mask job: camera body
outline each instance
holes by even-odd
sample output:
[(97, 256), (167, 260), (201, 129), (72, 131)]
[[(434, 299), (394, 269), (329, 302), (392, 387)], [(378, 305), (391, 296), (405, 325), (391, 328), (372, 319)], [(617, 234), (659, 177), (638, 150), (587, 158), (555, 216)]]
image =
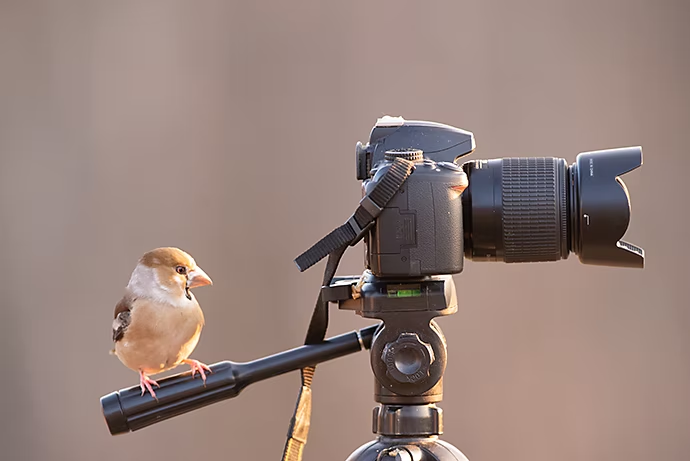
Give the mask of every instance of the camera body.
[(474, 135), (470, 132), (443, 124), (425, 121), (407, 121), (401, 117), (386, 117), (377, 120), (373, 128), (367, 146), (357, 143), (357, 178), (363, 181), (362, 188), (364, 196), (376, 185), (390, 167), (394, 159), (398, 157), (413, 161), (415, 166), (412, 173), (383, 210), (365, 239), (366, 266), (376, 277), (418, 277), (462, 273), (464, 248), (463, 233), (463, 216), (461, 194), (468, 185), (468, 177), (464, 170), (455, 163), (456, 159), (472, 152), (475, 147)]
[(378, 277), (417, 277), (460, 273), (463, 268), (463, 235), (461, 194), (468, 185), (467, 175), (460, 166), (452, 162), (436, 162), (423, 156), (422, 150), (388, 151), (383, 160), (372, 169), (372, 178), (363, 182), (363, 194), (370, 192), (390, 167), (395, 157), (402, 157), (414, 162), (414, 170), (383, 210), (365, 239), (366, 259), (369, 270)]

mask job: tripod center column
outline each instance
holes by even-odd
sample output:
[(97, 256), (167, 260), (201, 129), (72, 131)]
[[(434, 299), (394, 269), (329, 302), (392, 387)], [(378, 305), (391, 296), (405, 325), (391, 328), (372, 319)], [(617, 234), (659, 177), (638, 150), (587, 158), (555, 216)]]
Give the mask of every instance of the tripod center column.
[(443, 433), (443, 428), (442, 409), (433, 404), (428, 404), (424, 405), (380, 405), (373, 410), (373, 432), (380, 435), (393, 436), (420, 436), (439, 435)]

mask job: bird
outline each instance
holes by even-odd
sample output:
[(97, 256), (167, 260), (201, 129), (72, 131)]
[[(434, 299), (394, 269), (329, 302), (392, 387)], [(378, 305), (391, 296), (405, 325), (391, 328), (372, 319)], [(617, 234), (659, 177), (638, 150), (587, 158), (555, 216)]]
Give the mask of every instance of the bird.
[(212, 280), (197, 264), (190, 254), (176, 247), (161, 247), (148, 251), (141, 256), (132, 272), (123, 296), (115, 306), (112, 327), (113, 354), (128, 368), (139, 373), (141, 393), (143, 397), (147, 390), (154, 399), (158, 400), (152, 386), (161, 386), (149, 376), (169, 371), (182, 363), (191, 366), (192, 379), (198, 371), (205, 385), (207, 372), (212, 372), (208, 366), (197, 360), (189, 358), (197, 345), (205, 322), (204, 315), (192, 289), (213, 284)]

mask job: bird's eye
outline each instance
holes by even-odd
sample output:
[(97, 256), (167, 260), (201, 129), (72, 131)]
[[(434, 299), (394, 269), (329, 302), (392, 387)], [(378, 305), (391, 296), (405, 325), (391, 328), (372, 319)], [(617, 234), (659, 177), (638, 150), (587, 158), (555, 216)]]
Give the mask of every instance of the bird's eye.
[(184, 266), (177, 266), (176, 268), (176, 272), (183, 275), (187, 273), (187, 268)]

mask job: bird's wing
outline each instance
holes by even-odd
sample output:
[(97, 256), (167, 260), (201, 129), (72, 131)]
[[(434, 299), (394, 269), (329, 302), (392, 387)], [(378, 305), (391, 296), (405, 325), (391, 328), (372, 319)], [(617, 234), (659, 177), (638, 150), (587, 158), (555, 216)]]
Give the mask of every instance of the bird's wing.
[(123, 338), (125, 332), (131, 321), (131, 311), (134, 299), (126, 295), (115, 305), (114, 318), (112, 326), (112, 336), (114, 343)]

